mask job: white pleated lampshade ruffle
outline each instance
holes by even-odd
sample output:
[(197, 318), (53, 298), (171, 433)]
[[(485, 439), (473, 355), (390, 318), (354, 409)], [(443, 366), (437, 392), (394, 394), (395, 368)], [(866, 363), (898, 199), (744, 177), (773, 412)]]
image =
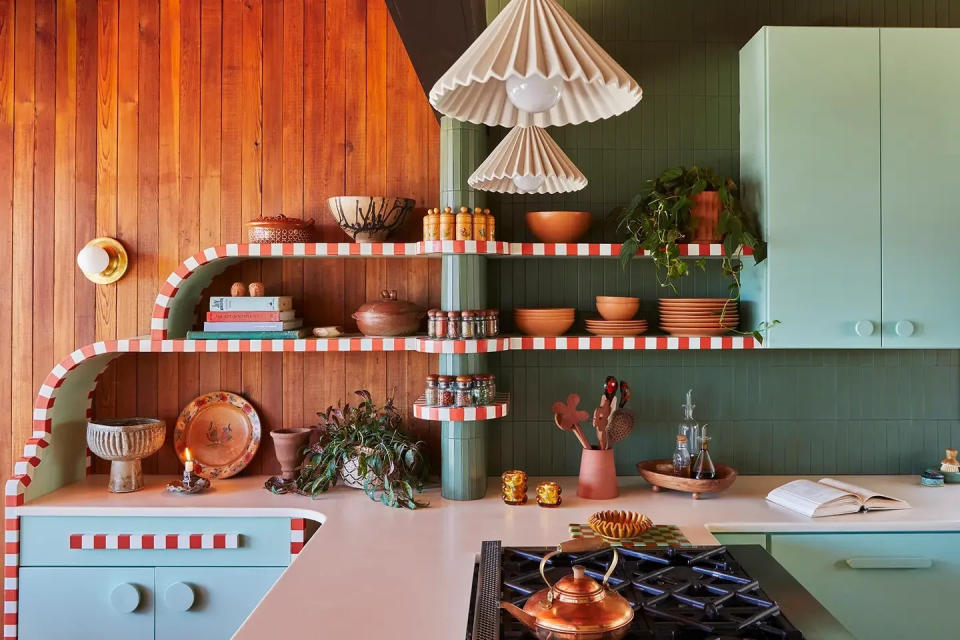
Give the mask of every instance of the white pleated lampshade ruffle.
[[(554, 0), (512, 0), (454, 64), (435, 84), (430, 93), (430, 102), (441, 113), (459, 120), (491, 126), (560, 126), (594, 121), (618, 115), (634, 107), (642, 98), (642, 90), (638, 83), (596, 43), (582, 27)], [(546, 78), (559, 77), (563, 79), (563, 93), (558, 103), (546, 112), (530, 113), (519, 110), (506, 96), (506, 79), (511, 76), (527, 77), (536, 73)]]
[[(503, 193), (560, 193), (577, 191), (587, 186), (587, 179), (543, 128), (534, 126), (518, 127), (512, 129), (468, 179), (468, 186), (479, 190)], [(519, 190), (513, 179), (517, 176), (538, 176), (544, 178), (543, 183), (534, 191)]]

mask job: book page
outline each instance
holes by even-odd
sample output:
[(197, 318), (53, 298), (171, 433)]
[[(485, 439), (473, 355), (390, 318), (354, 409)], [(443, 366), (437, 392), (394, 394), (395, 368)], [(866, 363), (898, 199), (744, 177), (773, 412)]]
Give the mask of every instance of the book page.
[(809, 517), (816, 517), (856, 512), (860, 510), (859, 500), (854, 496), (831, 487), (807, 480), (795, 480), (773, 490), (767, 495), (767, 500), (800, 513)]
[(848, 492), (843, 491), (831, 486), (807, 480), (795, 480), (775, 489), (774, 492), (781, 493), (787, 493), (794, 497), (799, 498), (817, 505), (822, 505), (842, 498), (848, 495)]
[(875, 509), (892, 508), (910, 508), (910, 505), (905, 501), (889, 496), (883, 495), (860, 486), (847, 483), (831, 478), (823, 478), (817, 483), (825, 486), (830, 487), (853, 494), (861, 503), (865, 504), (870, 503), (868, 506)]

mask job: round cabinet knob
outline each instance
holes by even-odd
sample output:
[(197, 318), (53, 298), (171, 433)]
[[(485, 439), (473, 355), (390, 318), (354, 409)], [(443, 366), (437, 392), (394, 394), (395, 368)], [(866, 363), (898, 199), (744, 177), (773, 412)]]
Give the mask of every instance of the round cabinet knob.
[(193, 588), (188, 584), (181, 582), (175, 582), (168, 587), (164, 594), (165, 603), (168, 608), (175, 611), (188, 611), (194, 605), (195, 599), (195, 594)]
[(855, 331), (857, 335), (863, 337), (867, 337), (873, 335), (875, 330), (875, 326), (873, 322), (868, 320), (860, 320), (855, 325)]
[(140, 593), (136, 586), (128, 583), (124, 583), (115, 587), (110, 594), (110, 602), (113, 609), (119, 613), (132, 613), (137, 609), (140, 603)]
[(906, 320), (896, 322), (895, 329), (897, 336), (906, 337), (912, 336), (915, 332), (915, 326), (913, 322)]

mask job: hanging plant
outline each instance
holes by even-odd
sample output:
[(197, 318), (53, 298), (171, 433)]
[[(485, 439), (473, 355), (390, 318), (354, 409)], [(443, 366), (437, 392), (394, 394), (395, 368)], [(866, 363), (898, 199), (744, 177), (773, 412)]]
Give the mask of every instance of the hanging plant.
[[(650, 254), (660, 286), (677, 291), (676, 283), (678, 279), (689, 275), (691, 260), (682, 259), (679, 245), (689, 241), (701, 220), (690, 214), (697, 196), (708, 191), (716, 191), (720, 208), (716, 231), (724, 250), (720, 269), (730, 280), (728, 297), (732, 303), (740, 299), (742, 262), (740, 250), (750, 247), (756, 264), (766, 259), (766, 244), (760, 237), (752, 218), (744, 212), (739, 198), (737, 184), (731, 179), (717, 176), (710, 168), (692, 166), (670, 168), (658, 177), (647, 181), (644, 191), (633, 197), (628, 205), (615, 208), (610, 214), (618, 220), (618, 231), (625, 236), (621, 247), (620, 260), (623, 267), (642, 250)], [(758, 328), (747, 333), (762, 341), (761, 333), (779, 321), (763, 322)], [(702, 257), (694, 262), (701, 270), (705, 270), (706, 260)]]

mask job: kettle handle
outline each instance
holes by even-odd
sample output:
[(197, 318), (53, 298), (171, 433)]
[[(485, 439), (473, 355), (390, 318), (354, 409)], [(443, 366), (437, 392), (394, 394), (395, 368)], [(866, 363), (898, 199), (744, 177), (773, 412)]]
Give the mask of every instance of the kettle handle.
[[(549, 581), (545, 573), (545, 568), (547, 564), (552, 558), (560, 553), (601, 549), (609, 543), (601, 538), (589, 541), (582, 539), (585, 547), (590, 547), (587, 549), (575, 549), (576, 543), (581, 541), (576, 539), (560, 543), (557, 548), (543, 556), (539, 566), (541, 576), (548, 589), (547, 602), (552, 604), (553, 596), (553, 586)], [(611, 547), (613, 551), (613, 558), (604, 576), (602, 583), (603, 587), (607, 590), (609, 579), (617, 566), (619, 559), (619, 554), (616, 547)]]

